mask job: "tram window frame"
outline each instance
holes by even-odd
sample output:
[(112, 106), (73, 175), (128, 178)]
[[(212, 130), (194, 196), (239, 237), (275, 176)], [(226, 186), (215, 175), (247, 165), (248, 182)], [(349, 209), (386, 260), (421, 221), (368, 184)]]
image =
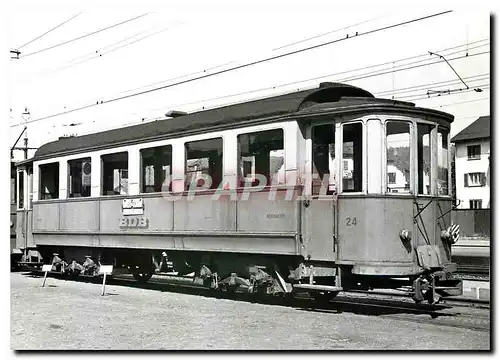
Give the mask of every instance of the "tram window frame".
[[(413, 126), (412, 122), (408, 121), (393, 119), (389, 119), (384, 123), (385, 131), (385, 151), (386, 187), (385, 194), (409, 195), (413, 193), (413, 186), (412, 182), (413, 176), (413, 155), (414, 153), (412, 149), (413, 145)], [(394, 159), (403, 157), (398, 155), (397, 150), (391, 155), (389, 155), (390, 149), (400, 149), (407, 154), (405, 155), (408, 169), (402, 168), (400, 163), (399, 168)], [(407, 133), (407, 139), (396, 140), (401, 143), (405, 142), (405, 146), (389, 147), (389, 141), (388, 137), (392, 135), (402, 135)], [(389, 171), (389, 165), (395, 166), (393, 167), (402, 174), (398, 177), (397, 171), (395, 174), (394, 184), (389, 181), (389, 173), (393, 173), (395, 171)], [(398, 181), (398, 178), (403, 180), (405, 182), (404, 187), (397, 189), (393, 186), (388, 185), (397, 185)], [(402, 127), (407, 127), (407, 131), (401, 132)], [(388, 129), (391, 125), (395, 127), (394, 129)], [(404, 167), (404, 158), (402, 161)]]
[[(432, 156), (434, 144), (432, 138), (432, 133), (436, 126), (433, 124), (421, 122), (417, 122), (416, 140), (417, 160), (417, 173), (416, 177), (417, 181), (417, 194), (424, 196), (432, 196), (432, 183), (433, 169)], [(426, 165), (423, 152), (425, 147), (423, 137), (428, 134), (428, 143), (427, 147), (428, 157), (428, 167), (429, 171), (427, 176), (428, 178), (428, 185), (427, 191), (424, 191), (425, 187), (425, 174), (422, 173), (423, 170), (425, 173), (425, 165)], [(424, 131), (424, 128), (427, 128), (428, 132), (424, 132), (421, 137), (421, 131)]]
[[(328, 174), (328, 185), (326, 189), (326, 195), (330, 195), (339, 191), (338, 170), (336, 154), (336, 149), (337, 123), (333, 122), (316, 124), (311, 127), (311, 145), (312, 149), (311, 162), (311, 172), (312, 176), (311, 187), (312, 195), (321, 195), (321, 188), (325, 186), (326, 184), (324, 177)], [(323, 132), (318, 132), (318, 134), (326, 135), (320, 139), (325, 141), (323, 142), (315, 141), (315, 135), (317, 130), (322, 127), (325, 128)], [(320, 154), (324, 155), (324, 150), (327, 150), (328, 165), (326, 167), (324, 157), (318, 156)], [(342, 162), (342, 170), (346, 164), (347, 166), (347, 160)], [(327, 134), (326, 130), (332, 130), (332, 133)], [(324, 149), (319, 148), (321, 147), (325, 147)], [(326, 129), (328, 127), (331, 129)]]
[[(437, 166), (436, 187), (438, 196), (450, 196), (451, 172), (451, 164), (450, 157), (451, 153), (450, 144), (450, 133), (449, 129), (439, 126), (437, 132)], [(442, 155), (445, 148), (446, 150), (446, 161), (445, 166), (440, 166), (442, 163), (441, 159), (440, 154)], [(446, 139), (443, 138), (443, 133), (447, 134), (446, 135)], [(445, 182), (446, 187), (441, 186)], [(443, 175), (442, 167), (445, 170)], [(445, 191), (442, 191), (444, 187)], [(443, 146), (446, 145), (446, 148)]]
[[(223, 181), (223, 177), (224, 171), (223, 167), (224, 145), (223, 137), (215, 137), (213, 138), (205, 139), (201, 140), (187, 141), (184, 144), (185, 157), (184, 164), (184, 174), (185, 178), (184, 187), (185, 191), (215, 189), (217, 189)], [(207, 159), (208, 164), (205, 168), (201, 163), (201, 168), (193, 170), (189, 170), (189, 160), (203, 160)], [(210, 188), (205, 186), (205, 180), (198, 176), (202, 174), (211, 178)], [(202, 147), (206, 145), (206, 149), (189, 148), (192, 147)], [(193, 183), (193, 176), (197, 177), (196, 183)]]
[(11, 194), (11, 202), (10, 200), (11, 205), (17, 204), (17, 171), (13, 173), (11, 172), (10, 192)]
[[(129, 170), (129, 156), (127, 151), (111, 153), (101, 155), (101, 196), (123, 196), (129, 194), (129, 178), (128, 174)], [(126, 180), (126, 185), (122, 185), (122, 180)], [(118, 185), (115, 189), (115, 184), (117, 178), (118, 182)], [(111, 188), (107, 188), (111, 182), (112, 182)], [(114, 190), (118, 188), (118, 192)], [(122, 165), (126, 163), (126, 166)]]
[[(270, 129), (243, 133), (237, 135), (237, 169), (238, 187), (247, 186), (260, 186), (264, 185), (257, 182), (256, 174), (264, 175), (266, 179), (266, 186), (279, 186), (286, 185), (285, 156), (285, 132), (283, 128), (278, 127)], [(275, 169), (271, 169), (272, 163), (270, 158), (283, 159), (274, 161)], [(281, 151), (282, 155), (274, 156), (270, 153)], [(261, 151), (262, 144), (269, 144), (270, 148), (265, 148)], [(271, 136), (271, 141), (261, 141), (267, 136)]]
[(25, 209), (25, 205), (24, 188), (25, 184), (24, 179), (25, 170), (21, 170), (17, 171), (17, 178), (19, 179), (17, 182), (17, 190), (16, 205), (19, 210)]
[[(72, 159), (67, 161), (68, 169), (68, 198), (76, 198), (91, 197), (91, 178), (92, 174), (91, 170), (92, 168), (91, 157), (83, 157), (85, 158)], [(88, 178), (88, 185), (84, 185), (84, 179)], [(90, 164), (90, 169), (85, 165), (86, 163)], [(90, 174), (84, 174), (84, 172), (88, 171), (90, 170)]]
[[(141, 194), (150, 193), (159, 193), (165, 191), (171, 191), (172, 187), (172, 176), (173, 154), (173, 147), (170, 143), (165, 145), (162, 145), (140, 149), (140, 163), (141, 173), (140, 192)], [(153, 181), (151, 186), (147, 180), (147, 167), (151, 168)], [(160, 167), (161, 171), (156, 171), (156, 166)], [(168, 188), (164, 185), (168, 179)]]
[[(39, 199), (44, 200), (59, 199), (59, 184), (60, 166), (59, 162), (48, 163), (39, 165)], [(51, 180), (48, 185), (52, 185), (53, 189), (52, 193), (48, 188), (46, 184), (45, 186), (44, 180)], [(55, 170), (53, 173), (49, 172), (49, 174), (53, 175), (52, 178), (46, 179), (45, 176), (47, 174), (46, 170)], [(51, 167), (55, 167), (55, 169), (48, 169)]]
[[(342, 141), (340, 145), (341, 149), (341, 160), (343, 165), (344, 160), (352, 160), (353, 164), (352, 169), (352, 177), (344, 177), (346, 171), (342, 171), (342, 193), (362, 193), (365, 189), (364, 172), (365, 152), (364, 148), (365, 144), (365, 137), (364, 135), (365, 123), (361, 121), (357, 121), (355, 122), (343, 123), (341, 128), (342, 130)], [(352, 127), (359, 127), (358, 131), (353, 130), (357, 137), (346, 137), (346, 130)], [(352, 143), (352, 158), (346, 158), (346, 143)], [(352, 189), (346, 189), (347, 182), (344, 180), (349, 180), (352, 178)], [(353, 139), (350, 141), (346, 141), (346, 139)]]

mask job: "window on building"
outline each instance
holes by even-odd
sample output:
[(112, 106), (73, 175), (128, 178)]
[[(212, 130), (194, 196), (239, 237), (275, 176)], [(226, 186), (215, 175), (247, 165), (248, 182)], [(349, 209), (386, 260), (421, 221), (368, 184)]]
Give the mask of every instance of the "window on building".
[(89, 197), (91, 193), (91, 158), (82, 158), (68, 161), (69, 173), (69, 185), (68, 190), (70, 198), (81, 197)]
[(348, 171), (349, 169), (349, 162), (346, 160), (344, 160), (343, 163), (343, 171)]
[(162, 146), (145, 149), (140, 150), (142, 167), (142, 187), (141, 192), (146, 193), (167, 191), (171, 190), (172, 159), (172, 145), (165, 145), (167, 146)]
[(410, 166), (411, 162), (410, 139), (410, 124), (405, 122), (390, 121), (386, 123), (386, 142), (387, 148), (386, 165), (388, 180), (388, 192), (395, 193), (410, 193)]
[(103, 155), (101, 156), (102, 164), (102, 186), (101, 195), (128, 195), (128, 152), (122, 152), (118, 153)]
[(221, 183), (223, 175), (223, 141), (221, 137), (213, 139), (190, 142), (185, 144), (186, 154), (186, 164), (185, 169), (186, 179), (185, 188), (187, 189), (199, 187), (200, 188), (208, 188), (205, 184), (205, 180), (211, 179), (211, 183), (209, 188), (213, 189), (217, 188)]
[(480, 159), (481, 155), (481, 146), (479, 145), (470, 145), (472, 146), (467, 146), (467, 154), (468, 160), (473, 160)]
[(437, 191), (438, 195), (449, 195), (449, 158), (448, 141), (449, 131), (445, 129), (440, 127), (438, 130), (438, 140), (437, 138), (438, 146), (438, 166), (437, 187)]
[(470, 173), (464, 174), (464, 183), (465, 187), (480, 187), (485, 186), (486, 182), (486, 173), (477, 172), (475, 173)]
[[(326, 124), (324, 125), (319, 125), (312, 128), (312, 171), (313, 175), (312, 180), (312, 195), (319, 195), (321, 192), (321, 186), (327, 186), (326, 195), (337, 191), (336, 182), (336, 177), (335, 146), (335, 124)], [(348, 162), (344, 161), (344, 168)]]
[(342, 176), (343, 186), (343, 192), (360, 192), (363, 190), (362, 183), (362, 167), (363, 163), (362, 142), (362, 137), (363, 123), (354, 123), (343, 125), (343, 150), (342, 152), (343, 160), (348, 162), (348, 170), (343, 172)]
[(18, 174), (19, 188), (18, 192), (19, 196), (18, 207), (20, 209), (24, 209), (25, 206), (24, 201), (24, 171), (19, 171)]
[(480, 199), (472, 199), (474, 200), (469, 200), (470, 209), (481, 209), (482, 207), (482, 200)]
[(238, 146), (239, 152), (238, 169), (239, 173), (238, 175), (240, 187), (246, 183), (253, 186), (258, 185), (263, 186), (256, 177), (256, 173), (262, 176), (266, 179), (266, 185), (277, 185), (285, 183), (284, 145), (283, 129), (274, 129), (265, 131), (244, 134), (238, 135)]
[(417, 124), (417, 154), (418, 176), (418, 194), (429, 195), (431, 190), (430, 182), (431, 174), (431, 145), (430, 136), (433, 126), (426, 124)]
[(59, 199), (59, 163), (52, 163), (50, 164), (40, 165), (39, 169), (40, 171), (40, 200), (51, 199)]

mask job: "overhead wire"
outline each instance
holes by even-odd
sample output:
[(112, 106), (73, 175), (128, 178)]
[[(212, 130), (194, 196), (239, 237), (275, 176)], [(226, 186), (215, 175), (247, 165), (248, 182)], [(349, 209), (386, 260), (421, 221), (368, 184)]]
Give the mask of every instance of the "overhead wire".
[(44, 36), (60, 27), (72, 20), (81, 14), (83, 12), (80, 12), (54, 27), (40, 35), (17, 48), (17, 50), (19, 50), (24, 47), (43, 37)]
[(105, 52), (102, 52), (102, 50), (109, 48), (122, 43), (128, 40), (130, 40), (140, 35), (145, 33), (146, 31), (139, 32), (131, 36), (109, 45), (101, 48), (90, 54), (84, 55), (86, 58), (80, 60), (76, 62), (73, 61), (82, 57), (80, 57), (70, 61), (72, 63), (66, 66), (52, 70), (52, 72), (57, 71), (64, 70), (91, 60), (96, 59), (120, 49), (146, 39), (153, 36), (171, 29), (176, 26), (170, 26), (162, 29), (129, 42)]
[[(78, 111), (99, 105), (118, 101), (145, 94), (183, 84), (237, 70), (269, 61), (274, 60), (295, 54), (329, 45), (358, 37), (384, 31), (393, 28), (428, 19), (450, 13), (453, 10), (448, 10), (417, 18), (367, 31), (358, 33), (353, 37), (346, 37), (311, 46), (286, 53), (265, 58), (240, 65), (208, 74), (166, 85), (128, 95), (123, 95), (123, 96), (101, 101), (94, 104), (90, 104), (76, 108), (50, 115), (40, 118), (31, 120), (30, 123)], [(10, 125), (14, 127), (18, 125)]]
[(324, 33), (317, 35), (298, 41), (293, 42), (273, 49), (271, 50), (274, 51), (279, 50), (285, 48), (315, 39), (321, 37), (335, 33), (344, 30), (360, 25), (382, 18), (383, 17), (376, 17), (371, 19), (360, 22), (344, 27)]
[[(311, 81), (333, 76), (357, 71), (370, 68), (381, 66), (381, 65), (392, 64), (394, 61), (384, 63), (365, 67), (357, 69), (344, 71), (336, 73), (301, 80), (278, 85), (241, 92), (217, 97), (170, 106), (170, 108), (180, 106), (190, 105), (210, 101), (217, 100), (249, 94), (269, 90), (274, 90), (283, 87)], [(334, 79), (338, 82), (346, 82), (363, 79), (380, 75), (384, 75), (394, 71), (394, 69), (387, 71), (384, 69), (376, 72), (360, 75), (356, 77), (341, 79)], [(409, 66), (414, 64), (421, 63), (420, 61), (404, 64), (406, 67), (395, 69), (398, 71), (409, 70), (420, 67), (440, 63), (441, 61), (435, 60), (430, 63), (416, 66)], [(451, 59), (454, 60), (475, 56), (480, 54), (473, 54)], [(428, 54), (414, 56), (404, 59), (404, 60), (417, 58)], [(158, 108), (152, 110), (154, 111), (164, 109), (168, 107)], [(454, 49), (455, 47), (447, 49)]]
[(98, 30), (88, 33), (73, 39), (68, 40), (63, 42), (43, 49), (36, 51), (20, 56), (20, 59), (23, 58), (33, 55), (37, 54), (53, 49), (70, 43), (96, 34), (105, 31), (125, 24), (143, 17), (149, 14), (150, 13), (147, 13), (140, 15), (121, 22), (114, 24)]

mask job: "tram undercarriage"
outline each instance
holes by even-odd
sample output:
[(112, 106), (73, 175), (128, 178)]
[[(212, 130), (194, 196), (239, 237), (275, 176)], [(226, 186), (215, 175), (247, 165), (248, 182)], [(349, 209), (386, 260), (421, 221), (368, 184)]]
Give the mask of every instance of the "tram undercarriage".
[(40, 268), (44, 264), (52, 264), (52, 273), (58, 273), (74, 277), (98, 277), (100, 265), (114, 265), (113, 275), (130, 274), (139, 282), (147, 282), (154, 275), (159, 275), (192, 278), (195, 284), (220, 291), (231, 292), (241, 291), (243, 292), (285, 296), (300, 292), (307, 292), (318, 301), (322, 302), (331, 300), (341, 292), (380, 290), (396, 290), (395, 294), (404, 294), (412, 297), (416, 303), (426, 302), (436, 304), (445, 297), (462, 295), (462, 282), (458, 279), (453, 279), (451, 273), (441, 268), (421, 271), (417, 274), (402, 274), (397, 277), (353, 274), (353, 266), (331, 263), (307, 261), (298, 256), (283, 256), (255, 254), (219, 253), (123, 249), (82, 248), (41, 246), (38, 251), (30, 251), (27, 256), (23, 256), (20, 265), (32, 269)]

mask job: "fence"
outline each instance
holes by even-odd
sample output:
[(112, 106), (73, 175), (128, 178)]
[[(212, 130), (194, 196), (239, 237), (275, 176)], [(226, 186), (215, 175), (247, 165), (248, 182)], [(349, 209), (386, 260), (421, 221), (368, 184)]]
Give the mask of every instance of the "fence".
[(452, 212), (452, 222), (460, 225), (460, 237), (490, 237), (490, 209), (458, 209), (453, 211)]

